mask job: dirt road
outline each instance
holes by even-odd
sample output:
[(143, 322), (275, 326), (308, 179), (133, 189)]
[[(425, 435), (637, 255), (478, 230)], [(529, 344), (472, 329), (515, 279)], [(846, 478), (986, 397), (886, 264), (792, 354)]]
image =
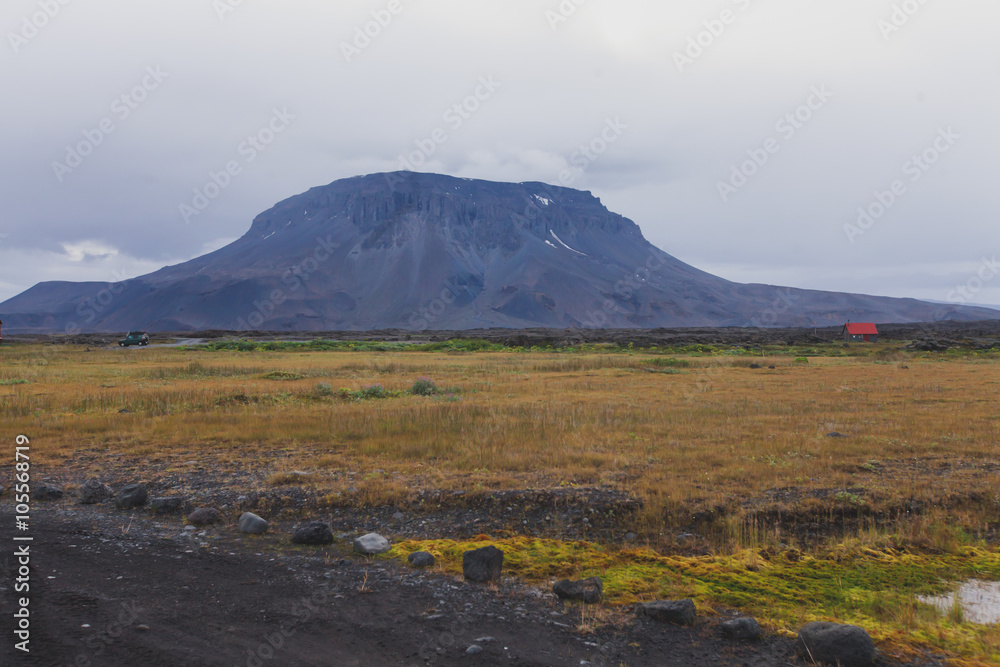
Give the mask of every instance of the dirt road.
[[(5, 556), (0, 595), (1, 665), (257, 666), (280, 665), (658, 665), (799, 665), (790, 658), (795, 647), (789, 639), (771, 638), (752, 646), (723, 640), (714, 621), (705, 620), (693, 629), (662, 625), (624, 613), (622, 623), (592, 635), (579, 632), (579, 610), (566, 609), (548, 593), (509, 581), (492, 589), (385, 561), (369, 561), (335, 548), (274, 549), (261, 541), (183, 529), (183, 521), (155, 522), (149, 516), (53, 509), (36, 512), (31, 549), (30, 656), (15, 650), (12, 623), (16, 569), (8, 526), (14, 525), (8, 496), (0, 513)], [(473, 644), (484, 649), (478, 654), (466, 654)]]

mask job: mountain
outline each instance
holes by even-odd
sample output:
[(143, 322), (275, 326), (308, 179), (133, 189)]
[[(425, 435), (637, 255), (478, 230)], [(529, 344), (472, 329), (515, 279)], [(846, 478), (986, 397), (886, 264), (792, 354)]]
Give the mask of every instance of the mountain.
[(42, 282), (0, 305), (0, 315), (8, 331), (84, 331), (248, 329), (296, 331), (406, 329), (526, 328), (729, 326), (826, 326), (851, 321), (902, 322), (996, 319), (997, 311), (900, 299), (734, 283), (689, 266), (648, 243), (635, 223), (610, 211), (591, 193), (540, 183), (498, 183), (407, 171), (344, 179), (288, 199), (256, 217), (245, 236), (219, 250), (184, 263), (119, 283)]

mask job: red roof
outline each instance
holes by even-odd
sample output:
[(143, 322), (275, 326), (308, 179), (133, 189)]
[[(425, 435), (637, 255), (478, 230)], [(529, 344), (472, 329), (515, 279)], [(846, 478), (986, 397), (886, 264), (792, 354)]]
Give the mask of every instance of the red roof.
[(849, 335), (878, 335), (878, 331), (876, 325), (873, 323), (849, 323), (845, 325)]

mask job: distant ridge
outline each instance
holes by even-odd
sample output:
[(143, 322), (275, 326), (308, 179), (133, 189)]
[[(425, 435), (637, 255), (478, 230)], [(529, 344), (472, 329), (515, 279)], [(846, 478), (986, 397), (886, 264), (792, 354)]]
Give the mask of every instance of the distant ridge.
[(900, 322), (997, 319), (997, 310), (900, 299), (730, 282), (687, 265), (647, 242), (636, 223), (606, 209), (592, 193), (540, 183), (499, 183), (408, 171), (343, 179), (284, 200), (255, 218), (244, 237), (210, 254), (121, 283), (42, 282), (0, 305), (5, 331), (13, 332), (244, 329), (283, 331), (506, 328), (642, 328), (696, 326), (829, 326), (851, 321)]

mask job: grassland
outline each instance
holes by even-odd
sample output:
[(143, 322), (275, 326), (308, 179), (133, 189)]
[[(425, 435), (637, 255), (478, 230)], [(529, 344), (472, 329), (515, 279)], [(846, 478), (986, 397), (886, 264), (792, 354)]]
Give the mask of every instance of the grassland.
[[(731, 604), (757, 613), (771, 628), (788, 632), (805, 619), (827, 618), (862, 623), (892, 652), (933, 649), (973, 664), (1000, 660), (1000, 631), (944, 617), (916, 599), (969, 576), (1000, 580), (997, 534), (1000, 517), (1000, 411), (1000, 356), (990, 353), (911, 354), (894, 344), (748, 350), (699, 347), (649, 350), (595, 346), (565, 350), (507, 350), (493, 344), (221, 344), (194, 349), (88, 350), (75, 346), (20, 345), (0, 348), (0, 417), (30, 437), (41, 470), (79, 469), (81, 475), (125, 465), (140, 473), (153, 464), (170, 469), (194, 458), (228, 471), (252, 471), (259, 484), (274, 487), (305, 483), (318, 497), (370, 506), (407, 504), (423, 488), (482, 494), (505, 489), (604, 488), (636, 498), (642, 509), (623, 519), (622, 530), (638, 532), (638, 543), (545, 541), (511, 534), (491, 538), (510, 547), (513, 571), (538, 582), (553, 576), (604, 574), (611, 604), (669, 594), (693, 595), (703, 608)], [(397, 545), (396, 556), (420, 546), (436, 551), (451, 569), (461, 544), (439, 539)]]

